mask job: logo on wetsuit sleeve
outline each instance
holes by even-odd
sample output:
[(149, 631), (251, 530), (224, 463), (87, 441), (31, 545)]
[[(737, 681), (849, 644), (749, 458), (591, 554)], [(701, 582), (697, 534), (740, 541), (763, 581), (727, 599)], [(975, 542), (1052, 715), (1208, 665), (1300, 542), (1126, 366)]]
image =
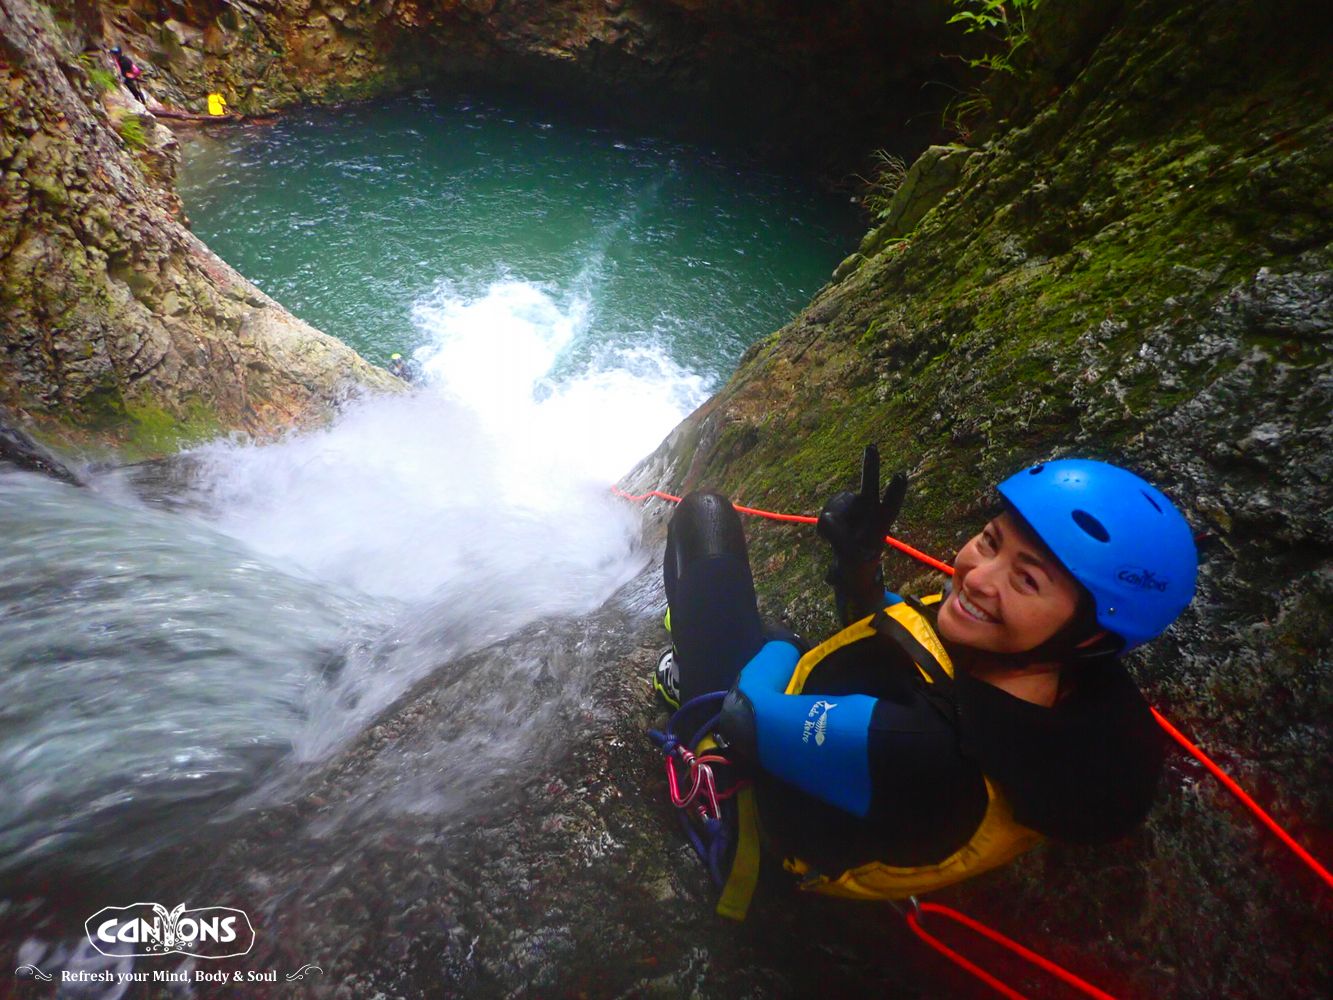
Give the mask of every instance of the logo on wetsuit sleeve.
[(818, 700), (811, 706), (806, 719), (803, 723), (802, 742), (808, 743), (813, 733), (815, 744), (822, 746), (825, 741), (828, 714), (833, 708), (837, 707), (837, 703), (832, 703), (822, 700)]

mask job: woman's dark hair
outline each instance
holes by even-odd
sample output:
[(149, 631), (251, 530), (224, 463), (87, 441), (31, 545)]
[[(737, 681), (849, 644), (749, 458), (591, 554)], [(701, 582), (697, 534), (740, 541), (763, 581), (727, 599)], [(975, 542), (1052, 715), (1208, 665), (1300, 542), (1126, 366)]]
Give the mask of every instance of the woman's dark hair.
[[(1042, 555), (1060, 567), (1074, 583), (1077, 590), (1077, 603), (1071, 619), (1052, 636), (1033, 650), (1013, 655), (1029, 662), (1038, 662), (1051, 659), (1078, 662), (1116, 656), (1124, 644), (1121, 638), (1105, 631), (1097, 620), (1095, 600), (1090, 591), (1080, 583), (1059, 558), (1042, 540), (1022, 515), (1002, 498), (994, 507), (991, 518), (1006, 513), (1029, 542), (1039, 549)], [(1100, 632), (1105, 633), (1098, 640), (1085, 646), (1086, 641)]]

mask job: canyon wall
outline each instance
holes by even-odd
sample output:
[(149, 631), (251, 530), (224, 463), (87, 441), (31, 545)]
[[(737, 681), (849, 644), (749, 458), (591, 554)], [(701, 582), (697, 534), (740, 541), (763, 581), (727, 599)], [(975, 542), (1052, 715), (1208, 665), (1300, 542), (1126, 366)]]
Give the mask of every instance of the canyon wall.
[(796, 0), (388, 0), (372, 3), (301, 0), (254, 2), (129, 0), (100, 6), (98, 33), (156, 71), (147, 84), (151, 95), (175, 107), (203, 111), (206, 93), (220, 91), (237, 112), (261, 112), (300, 101), (327, 102), (364, 97), (435, 80), (511, 86), (550, 100), (572, 100), (657, 129), (733, 143), (746, 150), (840, 173), (876, 144), (914, 152), (938, 127), (938, 116), (920, 112), (942, 105), (961, 65), (940, 56), (967, 43), (956, 28), (947, 27), (948, 0), (920, 0), (891, 4), (867, 0), (822, 4)]
[(336, 403), (363, 389), (396, 391), (402, 384), (339, 342), (297, 320), (212, 253), (184, 226), (174, 187), (175, 139), (113, 83), (98, 82), (96, 58), (81, 58), (76, 25), (58, 21), (45, 6), (7, 1), (0, 5), (0, 70), (4, 97), (0, 113), (0, 405), (9, 411), (8, 422), (30, 425), (55, 443), (79, 449), (116, 446), (132, 458), (170, 452), (181, 443), (235, 430), (263, 435), (322, 418)]

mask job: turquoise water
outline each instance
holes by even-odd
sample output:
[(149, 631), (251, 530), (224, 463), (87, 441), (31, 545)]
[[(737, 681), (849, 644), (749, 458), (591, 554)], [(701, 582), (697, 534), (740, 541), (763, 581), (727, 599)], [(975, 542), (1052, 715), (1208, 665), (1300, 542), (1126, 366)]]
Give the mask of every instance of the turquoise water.
[(420, 94), (387, 102), (298, 112), (273, 125), (207, 133), (186, 142), (181, 191), (196, 232), (221, 256), (296, 314), (383, 364), (394, 350), (407, 353), (432, 340), (416, 310), (424, 303), (481, 297), (499, 281), (535, 286), (565, 313), (578, 310), (580, 331), (556, 360), (555, 375), (578, 372), (605, 348), (650, 344), (716, 388), (748, 344), (778, 328), (800, 308), (856, 243), (859, 220), (844, 198), (823, 194), (782, 176), (733, 165), (703, 150), (608, 130), (556, 111)]

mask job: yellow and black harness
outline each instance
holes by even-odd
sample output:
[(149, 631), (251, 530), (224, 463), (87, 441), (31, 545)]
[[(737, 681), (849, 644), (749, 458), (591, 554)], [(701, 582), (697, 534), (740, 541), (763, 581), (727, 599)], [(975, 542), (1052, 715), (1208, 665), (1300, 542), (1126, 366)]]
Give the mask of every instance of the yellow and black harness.
[[(875, 900), (899, 900), (936, 890), (1000, 866), (1040, 843), (1041, 835), (1015, 821), (1011, 806), (997, 786), (986, 777), (987, 804), (982, 820), (965, 844), (939, 863), (902, 867), (875, 860), (835, 874), (821, 873), (800, 857), (784, 857), (783, 868), (799, 877), (800, 889), (848, 898)], [(786, 687), (786, 695), (800, 694), (816, 667), (831, 654), (853, 644), (882, 637), (888, 638), (911, 659), (928, 685), (951, 686), (954, 667), (930, 621), (919, 609), (940, 602), (942, 595), (935, 595), (920, 602), (899, 601), (849, 626), (800, 657)], [(736, 841), (733, 860), (722, 882), (722, 891), (716, 910), (722, 916), (743, 921), (758, 880), (763, 835), (753, 789), (744, 785), (735, 790), (735, 824), (727, 839)], [(703, 737), (693, 752), (705, 760), (717, 746), (711, 735)]]

